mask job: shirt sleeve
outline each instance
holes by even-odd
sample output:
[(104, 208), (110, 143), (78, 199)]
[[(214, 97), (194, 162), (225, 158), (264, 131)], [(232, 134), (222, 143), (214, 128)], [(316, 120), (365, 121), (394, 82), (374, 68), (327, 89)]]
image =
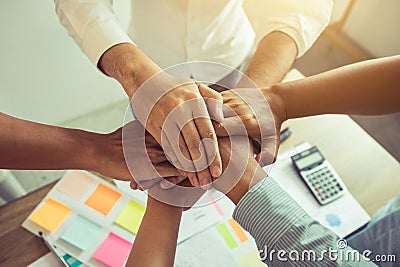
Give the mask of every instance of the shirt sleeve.
[(284, 33), (291, 37), (296, 43), (298, 50), (298, 57), (301, 57), (310, 48), (321, 33), (329, 23), (333, 7), (333, 0), (282, 0), (278, 1), (272, 0), (264, 0), (265, 7), (262, 11), (262, 15), (254, 19), (257, 23), (256, 31), (259, 38), (260, 38), (274, 31), (279, 31)]
[(372, 262), (368, 262), (360, 253), (347, 245), (345, 239), (339, 239), (337, 235), (330, 230), (326, 228), (313, 219), (271, 178), (265, 178), (252, 188), (240, 201), (234, 211), (233, 218), (246, 230), (253, 236), (260, 252), (261, 259), (270, 266), (299, 266), (299, 264), (306, 266), (375, 266)]
[(80, 47), (82, 51), (86, 54), (90, 61), (97, 66), (98, 61), (104, 52), (113, 46), (120, 43), (130, 43), (134, 44), (133, 42), (122, 28), (112, 9), (112, 0), (88, 0), (84, 1), (78, 0), (55, 0), (55, 9), (61, 23), (67, 30), (69, 34)]

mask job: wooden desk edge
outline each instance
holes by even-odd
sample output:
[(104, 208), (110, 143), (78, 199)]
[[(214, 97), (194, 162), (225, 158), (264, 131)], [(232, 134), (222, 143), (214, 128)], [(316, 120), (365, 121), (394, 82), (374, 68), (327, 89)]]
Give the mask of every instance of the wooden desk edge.
[(45, 254), (49, 251), (40, 239), (22, 227), (21, 224), (46, 195), (57, 182), (55, 181), (24, 196), (5, 205), (0, 208), (0, 265), (9, 266), (26, 266)]

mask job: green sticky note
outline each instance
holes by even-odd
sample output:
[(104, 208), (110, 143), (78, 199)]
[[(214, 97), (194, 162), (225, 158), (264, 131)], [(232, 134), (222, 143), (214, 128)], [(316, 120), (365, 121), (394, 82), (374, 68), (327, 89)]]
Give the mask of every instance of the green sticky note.
[(227, 244), (230, 249), (233, 249), (237, 247), (238, 246), (237, 243), (229, 230), (225, 223), (221, 223), (217, 225), (217, 229)]
[(255, 249), (243, 255), (237, 259), (238, 263), (239, 263), (240, 267), (266, 267), (267, 265), (262, 262), (259, 258), (259, 255), (257, 249)]
[(130, 200), (126, 206), (123, 210), (118, 216), (115, 220), (115, 223), (125, 229), (135, 234), (137, 234), (137, 233), (145, 212), (145, 206), (144, 206), (133, 200)]

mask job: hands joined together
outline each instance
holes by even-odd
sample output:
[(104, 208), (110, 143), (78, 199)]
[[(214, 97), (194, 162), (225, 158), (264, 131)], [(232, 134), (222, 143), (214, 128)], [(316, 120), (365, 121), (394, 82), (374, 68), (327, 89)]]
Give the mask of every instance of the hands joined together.
[[(245, 170), (254, 174), (259, 168), (257, 161), (262, 167), (275, 161), (279, 140), (280, 125), (284, 119), (280, 97), (269, 89), (247, 88), (234, 89), (218, 93), (205, 85), (188, 80), (177, 79), (165, 74), (161, 79), (152, 79), (139, 88), (132, 100), (133, 111), (138, 119), (127, 124), (121, 129), (106, 136), (109, 144), (115, 144), (107, 149), (123, 150), (119, 157), (112, 159), (108, 158), (109, 152), (103, 150), (99, 171), (107, 176), (109, 170), (111, 177), (131, 181), (131, 189), (150, 189), (149, 192), (153, 197), (176, 206), (191, 207), (211, 184), (217, 189), (227, 194), (243, 179)], [(254, 159), (253, 143), (259, 150), (256, 159)], [(170, 90), (157, 89), (170, 87)], [(249, 137), (255, 142), (249, 143)], [(184, 182), (187, 178), (191, 183)], [(249, 186), (251, 181), (247, 181)]]

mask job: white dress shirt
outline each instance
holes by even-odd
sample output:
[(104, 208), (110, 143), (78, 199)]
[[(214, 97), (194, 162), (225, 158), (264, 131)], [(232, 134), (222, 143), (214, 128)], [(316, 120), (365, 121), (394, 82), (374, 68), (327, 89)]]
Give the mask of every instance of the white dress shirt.
[[(243, 0), (131, 0), (131, 21), (127, 34), (122, 28), (112, 9), (112, 0), (55, 0), (57, 14), (62, 24), (94, 65), (97, 65), (99, 59), (106, 50), (119, 43), (131, 43), (136, 45), (148, 56), (162, 68), (190, 61), (211, 61), (237, 67), (242, 63), (252, 49), (255, 37), (255, 33), (243, 8)], [(265, 0), (263, 5), (268, 7), (262, 20), (261, 31), (258, 35), (265, 35), (274, 31), (282, 31), (294, 39), (298, 48), (298, 56), (303, 55), (316, 39), (329, 22), (333, 0)], [(187, 76), (206, 78), (210, 81), (217, 81), (228, 73), (215, 73), (215, 70), (193, 70), (188, 70)]]

